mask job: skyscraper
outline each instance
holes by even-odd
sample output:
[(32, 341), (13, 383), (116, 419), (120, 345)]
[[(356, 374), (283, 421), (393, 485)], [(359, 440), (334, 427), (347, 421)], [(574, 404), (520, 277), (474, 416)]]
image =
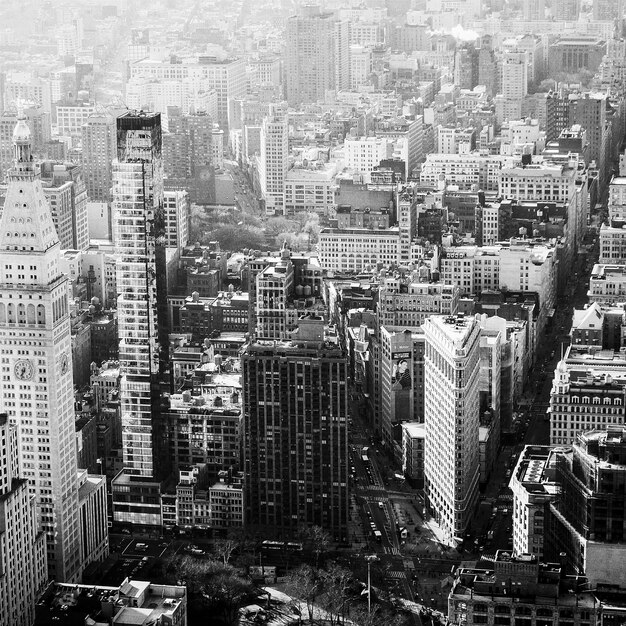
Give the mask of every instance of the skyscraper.
[(349, 23), (340, 21), (330, 12), (322, 12), (319, 6), (305, 5), (300, 8), (299, 14), (291, 17), (287, 20), (285, 69), (286, 93), (290, 105), (314, 102), (324, 98), (326, 90), (338, 90), (348, 88), (350, 79), (349, 36)]
[(34, 498), (29, 492), (28, 481), (19, 476), (18, 442), (16, 426), (9, 423), (7, 414), (0, 414), (0, 437), (3, 443), (0, 453), (0, 526), (3, 530), (3, 539), (0, 550), (0, 566), (2, 573), (0, 577), (0, 623), (15, 626), (30, 626), (34, 623), (35, 603), (47, 575), (46, 568), (45, 535), (39, 532), (37, 527), (36, 508)]
[[(50, 114), (38, 106), (31, 106), (24, 109), (23, 113), (31, 133), (31, 148), (34, 155), (41, 157), (45, 151), (45, 145), (51, 138)], [(0, 181), (4, 179), (7, 171), (12, 166), (13, 152), (13, 130), (18, 120), (18, 112), (14, 109), (4, 111), (0, 117)]]
[(271, 111), (269, 116), (264, 120), (261, 130), (261, 148), (259, 174), (261, 190), (265, 201), (266, 213), (271, 215), (284, 213), (285, 198), (284, 191), (285, 176), (289, 165), (288, 128), (286, 115)]
[(159, 303), (157, 298), (159, 274), (158, 267), (163, 249), (163, 172), (161, 154), (161, 125), (160, 114), (128, 113), (117, 118), (117, 158), (113, 164), (113, 199), (115, 246), (117, 255), (116, 274), (118, 297), (119, 358), (122, 376), (120, 387), (124, 465), (128, 473), (149, 477), (154, 475), (155, 436), (153, 418), (158, 406), (159, 340)]
[(537, 21), (545, 19), (545, 0), (523, 0), (522, 11), (523, 19), (530, 21)]
[(528, 56), (527, 52), (519, 50), (514, 50), (504, 54), (502, 61), (502, 70), (501, 91), (505, 98), (516, 100), (520, 100), (528, 93)]
[(20, 115), (13, 134), (14, 148), (14, 167), (9, 170), (7, 195), (0, 223), (0, 341), (2, 345), (2, 385), (0, 389), (0, 411), (7, 413), (11, 422), (17, 425), (22, 477), (28, 480), (31, 492), (36, 498), (38, 527), (46, 533), (48, 575), (60, 581), (77, 581), (84, 565), (79, 542), (79, 516), (76, 448), (75, 444), (71, 338), (68, 299), (68, 279), (60, 272), (60, 244), (31, 151), (31, 135), (24, 116)]
[(252, 340), (242, 355), (244, 404), (245, 523), (287, 537), (302, 527), (319, 524), (339, 540), (346, 536), (348, 510), (347, 441), (347, 360), (336, 336), (328, 333), (322, 318), (311, 315), (300, 317), (298, 328), (290, 341), (269, 342)]
[(205, 113), (183, 114), (179, 108), (168, 107), (169, 132), (163, 135), (163, 159), (165, 180), (164, 184), (166, 189), (183, 189), (188, 192), (190, 203), (209, 204), (215, 201), (215, 179), (212, 154), (212, 144), (214, 125), (211, 116)]
[(81, 160), (85, 182), (87, 187), (87, 195), (90, 200), (96, 202), (108, 202), (111, 196), (112, 176), (112, 164), (116, 154), (116, 124), (115, 117), (109, 113), (95, 114), (89, 117), (81, 129), (81, 137), (82, 149)]
[(457, 316), (431, 316), (423, 326), (426, 338), (425, 363), (425, 397), (424, 410), (426, 437), (424, 462), (425, 486), (429, 509), (444, 533), (446, 542), (452, 546), (457, 538), (463, 537), (477, 503), (479, 479), (479, 386), (480, 324), (478, 318)]
[(87, 216), (87, 201), (86, 186), (82, 174), (81, 166), (69, 162), (63, 163), (51, 161), (44, 161), (41, 166), (41, 176), (44, 188), (44, 192), (49, 201), (52, 217), (63, 249), (86, 250), (89, 246), (89, 232)]
[(624, 0), (593, 0), (593, 10), (592, 15), (594, 20), (602, 21), (605, 20), (609, 21), (621, 17), (623, 17), (625, 8)]
[(570, 21), (576, 21), (579, 16), (581, 5), (581, 0), (552, 0), (552, 14), (555, 20)]

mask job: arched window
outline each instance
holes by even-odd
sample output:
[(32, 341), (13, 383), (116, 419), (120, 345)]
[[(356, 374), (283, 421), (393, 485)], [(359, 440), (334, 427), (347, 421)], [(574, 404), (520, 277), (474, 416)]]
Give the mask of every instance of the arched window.
[(27, 324), (36, 324), (35, 305), (33, 304), (28, 304), (27, 307), (27, 318), (26, 320)]
[(37, 323), (41, 325), (45, 325), (46, 320), (45, 317), (45, 308), (43, 304), (39, 304), (38, 306), (37, 304)]
[(5, 323), (6, 323), (6, 308), (4, 304), (0, 302), (0, 324)]
[(8, 323), (14, 323), (16, 322), (15, 311), (15, 306), (13, 303), (9, 303), (7, 309), (7, 318)]

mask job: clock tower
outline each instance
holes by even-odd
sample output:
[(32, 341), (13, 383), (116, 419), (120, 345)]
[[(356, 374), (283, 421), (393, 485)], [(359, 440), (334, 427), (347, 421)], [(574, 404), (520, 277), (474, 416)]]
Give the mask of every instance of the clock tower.
[(23, 115), (19, 115), (13, 136), (14, 163), (8, 174), (8, 185), (4, 207), (0, 221), (0, 412), (7, 414), (18, 430), (19, 452), (19, 475), (27, 480), (36, 502), (38, 528), (46, 533), (46, 547), (49, 577), (62, 582), (79, 582), (83, 562), (79, 537), (78, 477), (75, 441), (73, 386), (71, 360), (71, 338), (68, 302), (68, 280), (60, 271), (60, 244), (40, 179), (39, 170), (32, 157), (30, 132)]

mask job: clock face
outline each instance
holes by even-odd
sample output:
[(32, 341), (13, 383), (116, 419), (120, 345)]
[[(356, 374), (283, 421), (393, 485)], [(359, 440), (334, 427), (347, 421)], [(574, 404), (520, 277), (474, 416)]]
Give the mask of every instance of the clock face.
[(67, 353), (63, 352), (60, 358), (60, 366), (61, 374), (65, 374), (68, 370), (68, 360)]
[(31, 361), (27, 359), (20, 359), (16, 361), (14, 368), (14, 372), (17, 379), (25, 381), (32, 379), (34, 373), (34, 369), (33, 365)]

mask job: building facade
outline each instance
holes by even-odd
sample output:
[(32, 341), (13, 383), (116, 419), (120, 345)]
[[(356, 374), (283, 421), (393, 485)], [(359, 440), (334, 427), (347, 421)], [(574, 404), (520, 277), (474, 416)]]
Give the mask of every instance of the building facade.
[(61, 260), (60, 245), (36, 165), (31, 154), (31, 135), (24, 118), (20, 117), (14, 131), (14, 166), (8, 173), (8, 188), (0, 225), (0, 332), (3, 346), (3, 378), (0, 408), (17, 427), (22, 472), (37, 505), (37, 520), (45, 534), (49, 576), (62, 581), (77, 581), (84, 565), (79, 540), (78, 492), (76, 450), (74, 440), (74, 405), (72, 375), (72, 352), (68, 297), (68, 279), (60, 271)]
[(477, 318), (458, 316), (430, 317), (423, 326), (426, 339), (425, 364), (425, 403), (424, 416), (426, 439), (424, 463), (425, 487), (429, 509), (444, 533), (446, 542), (452, 546), (463, 536), (477, 505), (479, 478), (479, 385), (480, 323)]
[(128, 114), (117, 119), (118, 139), (117, 151), (118, 156), (113, 165), (113, 199), (115, 222), (115, 239), (117, 259), (116, 279), (119, 296), (117, 302), (119, 342), (119, 357), (122, 374), (120, 390), (122, 415), (124, 463), (130, 473), (152, 476), (155, 469), (153, 461), (154, 447), (153, 414), (158, 402), (154, 383), (159, 371), (159, 336), (158, 271), (164, 272), (157, 260), (161, 246), (157, 241), (163, 233), (163, 175), (161, 155), (161, 135), (160, 114)]
[(300, 319), (298, 331), (291, 341), (252, 341), (242, 354), (244, 406), (244, 469), (247, 479), (245, 485), (245, 523), (287, 537), (308, 525), (319, 525), (338, 539), (346, 537), (348, 509), (348, 425), (347, 360), (335, 337), (328, 335), (322, 320), (309, 317)]

